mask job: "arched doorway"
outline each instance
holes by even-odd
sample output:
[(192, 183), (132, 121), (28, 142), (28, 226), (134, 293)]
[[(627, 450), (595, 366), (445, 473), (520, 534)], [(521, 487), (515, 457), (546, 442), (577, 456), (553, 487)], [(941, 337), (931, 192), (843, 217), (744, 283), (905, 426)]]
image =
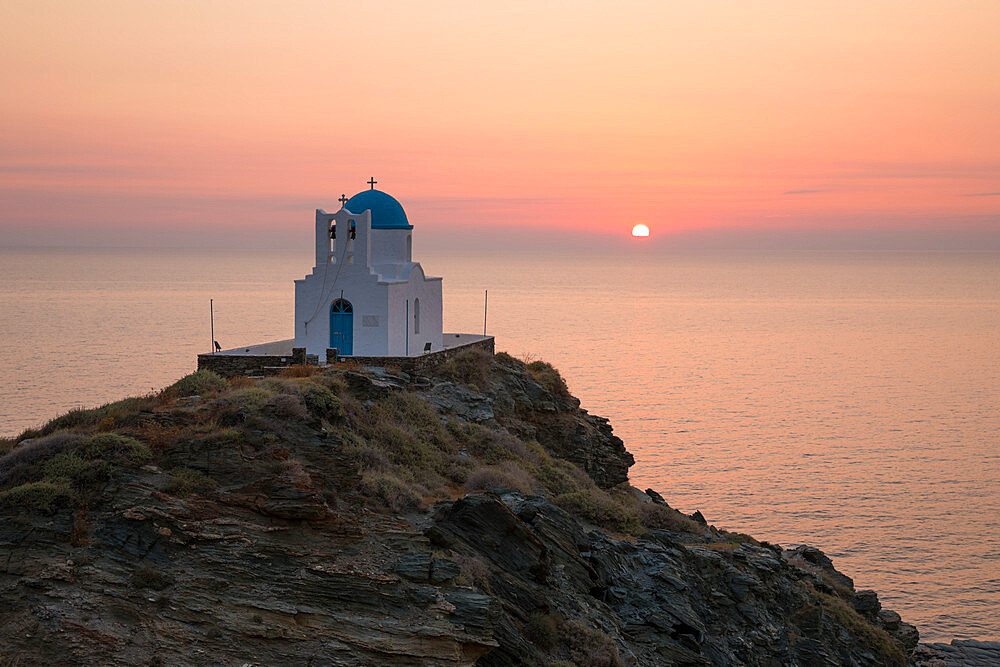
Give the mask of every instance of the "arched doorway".
[(348, 356), (353, 354), (353, 308), (351, 303), (343, 299), (337, 299), (331, 304), (330, 319), (330, 347), (338, 350), (340, 355)]

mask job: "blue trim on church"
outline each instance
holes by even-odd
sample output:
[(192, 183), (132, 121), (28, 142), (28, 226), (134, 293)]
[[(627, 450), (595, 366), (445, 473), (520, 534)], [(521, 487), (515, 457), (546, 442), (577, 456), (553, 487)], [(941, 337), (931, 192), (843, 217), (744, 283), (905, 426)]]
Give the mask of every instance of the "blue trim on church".
[(412, 230), (413, 226), (409, 223), (403, 207), (395, 198), (381, 191), (372, 189), (360, 192), (349, 199), (344, 205), (347, 210), (358, 215), (366, 210), (371, 210), (371, 229), (397, 229)]
[(330, 347), (338, 350), (340, 355), (347, 356), (353, 355), (353, 307), (351, 303), (343, 299), (337, 299), (331, 304), (330, 321)]

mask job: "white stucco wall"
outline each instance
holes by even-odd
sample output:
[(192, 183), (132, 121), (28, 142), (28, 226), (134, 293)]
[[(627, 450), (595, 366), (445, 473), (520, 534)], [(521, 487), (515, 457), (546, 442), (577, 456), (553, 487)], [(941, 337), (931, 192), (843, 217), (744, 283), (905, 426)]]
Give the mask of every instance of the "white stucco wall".
[[(331, 215), (318, 208), (316, 212), (316, 265), (311, 274), (295, 282), (295, 347), (305, 347), (308, 353), (323, 357), (330, 344), (330, 307), (336, 299), (343, 298), (353, 305), (353, 356), (405, 356), (408, 334), (410, 355), (420, 355), (429, 341), (432, 352), (442, 348), (442, 278), (426, 278), (420, 265), (409, 261), (411, 230), (371, 230), (370, 212), (355, 214), (345, 209)], [(415, 332), (415, 301), (420, 298), (420, 333)], [(329, 229), (331, 222), (336, 228), (336, 239), (331, 243)], [(349, 240), (352, 220), (357, 239)]]
[(412, 260), (410, 244), (408, 240), (412, 234), (412, 230), (400, 229), (372, 229), (372, 260), (374, 264), (401, 262), (408, 262)]

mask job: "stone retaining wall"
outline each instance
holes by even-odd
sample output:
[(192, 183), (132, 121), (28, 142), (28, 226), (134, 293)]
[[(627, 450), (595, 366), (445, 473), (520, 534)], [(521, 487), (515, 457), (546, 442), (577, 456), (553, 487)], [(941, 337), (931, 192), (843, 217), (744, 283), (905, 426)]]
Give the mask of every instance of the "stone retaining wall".
[(495, 354), (495, 339), (491, 336), (468, 343), (418, 356), (399, 357), (336, 356), (334, 349), (327, 349), (326, 360), (328, 364), (339, 362), (352, 362), (367, 366), (395, 366), (406, 372), (417, 372), (428, 367), (437, 366), (458, 355), (469, 350), (483, 350), (491, 355)]
[[(197, 361), (197, 370), (210, 370), (224, 377), (276, 375), (289, 366), (315, 362), (314, 355), (307, 359), (304, 348), (294, 348), (291, 355), (199, 354)], [(481, 350), (493, 355), (495, 351), (495, 341), (493, 337), (488, 337), (473, 342), (414, 357), (390, 357), (336, 356), (333, 349), (327, 349), (326, 363), (347, 362), (380, 367), (395, 366), (406, 372), (418, 372), (428, 367), (439, 365), (459, 354), (468, 350)]]

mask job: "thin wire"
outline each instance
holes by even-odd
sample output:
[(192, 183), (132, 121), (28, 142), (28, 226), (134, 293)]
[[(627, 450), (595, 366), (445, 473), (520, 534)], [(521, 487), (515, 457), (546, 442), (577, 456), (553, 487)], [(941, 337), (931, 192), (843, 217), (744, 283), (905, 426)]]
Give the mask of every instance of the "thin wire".
[[(321, 293), (315, 310), (311, 317), (304, 321), (306, 329), (319, 312), (326, 299), (327, 294), (326, 289), (326, 285), (329, 272), (329, 255), (324, 273), (323, 285), (321, 289)], [(338, 265), (333, 284), (330, 286), (330, 290), (335, 289), (339, 276), (341, 270), (346, 262), (347, 256), (345, 251), (343, 262), (337, 262)], [(348, 243), (350, 233), (348, 229), (347, 237), (343, 240)], [(333, 255), (336, 259), (336, 250)]]

